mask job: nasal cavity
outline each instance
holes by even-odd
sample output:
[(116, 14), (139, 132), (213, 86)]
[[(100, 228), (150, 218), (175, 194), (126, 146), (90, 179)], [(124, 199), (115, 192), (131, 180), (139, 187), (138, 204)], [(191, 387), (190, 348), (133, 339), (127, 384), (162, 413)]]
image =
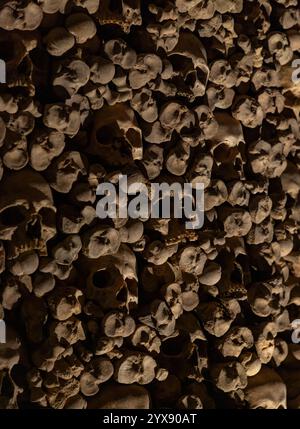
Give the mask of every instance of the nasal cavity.
[(35, 219), (30, 220), (27, 225), (27, 233), (30, 237), (35, 238), (39, 238), (41, 235), (41, 224), (39, 219), (37, 218), (33, 218)]

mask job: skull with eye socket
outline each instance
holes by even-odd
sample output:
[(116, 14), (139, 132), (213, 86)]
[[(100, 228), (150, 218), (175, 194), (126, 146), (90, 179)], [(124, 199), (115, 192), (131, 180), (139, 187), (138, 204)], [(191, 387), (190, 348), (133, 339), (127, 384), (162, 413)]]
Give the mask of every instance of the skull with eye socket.
[(106, 255), (87, 263), (87, 272), (90, 273), (87, 280), (87, 295), (89, 299), (98, 303), (104, 310), (121, 309), (128, 312), (137, 306), (138, 302), (138, 288), (136, 266), (136, 258), (134, 254), (128, 246), (122, 244), (117, 253), (110, 255)]
[(51, 190), (49, 186), (40, 174), (28, 169), (25, 169), (7, 177), (1, 182), (0, 189), (0, 239), (7, 240), (7, 257), (10, 259), (16, 258), (22, 253), (30, 251), (36, 251), (41, 255), (47, 255), (46, 242), (56, 234), (55, 209), (53, 202)]
[(99, 156), (104, 164), (118, 166), (127, 164), (133, 160), (141, 160), (143, 156), (142, 131), (139, 127), (133, 110), (123, 102), (112, 106), (105, 106), (99, 111), (95, 117), (94, 127), (92, 131), (91, 142), (87, 150), (90, 154)]
[(209, 73), (209, 68), (207, 64), (207, 54), (205, 48), (197, 37), (193, 33), (187, 32), (181, 34), (178, 42), (174, 49), (170, 52), (169, 57), (175, 72), (175, 77), (173, 80), (178, 89), (178, 94), (186, 97), (192, 101), (197, 97), (200, 97), (204, 95), (208, 81)]

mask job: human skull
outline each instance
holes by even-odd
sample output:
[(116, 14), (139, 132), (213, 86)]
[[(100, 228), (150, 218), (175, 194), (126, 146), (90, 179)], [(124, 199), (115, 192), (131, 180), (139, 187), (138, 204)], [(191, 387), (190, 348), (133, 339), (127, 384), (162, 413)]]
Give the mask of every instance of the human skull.
[(263, 366), (259, 373), (253, 376), (248, 378), (248, 385), (245, 390), (245, 398), (248, 404), (249, 408), (254, 409), (258, 408), (267, 409), (287, 409), (286, 400), (286, 386), (280, 377), (273, 369)]
[[(1, 43), (0, 44), (0, 57), (5, 61), (6, 67), (6, 71), (7, 85), (10, 87), (20, 86), (28, 88), (30, 93), (34, 93), (34, 88), (32, 84), (32, 79), (33, 63), (28, 53), (35, 47), (33, 42), (32, 44), (28, 43), (26, 45), (26, 38), (22, 38), (19, 34), (12, 34), (12, 32), (5, 32), (0, 30)], [(1, 26), (1, 14), (5, 8), (0, 10), (0, 28)]]
[[(89, 148), (90, 152), (95, 155), (101, 156), (104, 162), (108, 162), (110, 164), (115, 160), (127, 163), (131, 153), (131, 158), (135, 160), (142, 159), (142, 134), (135, 117), (134, 111), (124, 103), (119, 103), (112, 106), (105, 106), (97, 113), (92, 134), (91, 144)], [(128, 149), (129, 155), (120, 157), (120, 146), (124, 146), (124, 150)]]
[(130, 70), (136, 63), (137, 59), (137, 55), (135, 51), (122, 39), (111, 39), (104, 44), (104, 50), (109, 59), (111, 60), (114, 65), (119, 65), (122, 69), (126, 70)]
[(209, 69), (207, 65), (207, 55), (204, 47), (198, 38), (191, 33), (182, 33), (177, 44), (173, 50), (169, 55), (170, 60), (172, 63), (175, 71), (178, 72), (178, 77), (184, 80), (184, 86), (190, 91), (192, 99), (204, 95), (209, 75)]
[(240, 162), (240, 164), (236, 163), (236, 168), (239, 172), (241, 170), (241, 166), (244, 162), (241, 154), (239, 150), (239, 145), (245, 143), (245, 141), (242, 126), (240, 122), (227, 113), (220, 112), (214, 115), (217, 121), (218, 125), (218, 129), (217, 133), (213, 136), (212, 141), (212, 151), (214, 158), (217, 163), (236, 162), (237, 158)]
[(224, 144), (230, 147), (238, 146), (240, 142), (244, 142), (244, 137), (242, 127), (240, 123), (235, 119), (231, 117), (228, 113), (216, 113), (215, 118), (218, 123), (218, 133), (214, 136), (213, 140), (215, 149), (219, 145)]
[(4, 240), (10, 240), (7, 244), (7, 255), (9, 259), (16, 258), (20, 253), (37, 250), (40, 255), (47, 255), (46, 242), (56, 234), (55, 217), (55, 209), (53, 205), (52, 193), (49, 186), (40, 174), (28, 169), (23, 170), (16, 172), (2, 181), (0, 187), (0, 237)]
[(2, 2), (0, 13), (0, 28), (10, 31), (11, 30), (23, 30), (28, 31), (36, 29), (40, 24), (42, 20), (43, 16), (43, 11), (38, 5), (31, 1), (27, 2), (11, 1), (13, 2)]
[(150, 180), (155, 178), (158, 177), (162, 169), (163, 165), (163, 148), (157, 145), (153, 144), (147, 147), (144, 153), (143, 161), (142, 162), (146, 170), (148, 177)]
[(87, 290), (88, 298), (97, 302), (105, 309), (129, 309), (137, 305), (138, 301), (136, 263), (136, 259), (134, 254), (127, 245), (122, 244), (117, 253), (101, 257), (93, 261), (88, 268), (90, 274), (87, 281)]
[(291, 288), (283, 284), (283, 279), (279, 276), (264, 282), (253, 283), (248, 290), (248, 300), (252, 310), (255, 314), (261, 317), (266, 317), (278, 314), (282, 311), (282, 307), (284, 307), (288, 304), (290, 296)]
[(59, 65), (54, 75), (53, 83), (53, 87), (64, 88), (70, 97), (79, 91), (78, 90), (88, 82), (90, 75), (90, 70), (87, 64), (80, 60), (71, 58), (60, 64)]
[(156, 102), (151, 91), (147, 88), (143, 88), (136, 92), (133, 97), (130, 103), (132, 108), (140, 115), (143, 120), (150, 123), (154, 122), (158, 116), (158, 111), (157, 107)]
[(18, 364), (20, 357), (20, 341), (11, 327), (7, 325), (6, 338), (6, 343), (0, 343), (0, 409), (9, 409), (18, 408), (17, 403), (17, 398), (19, 394), (22, 390), (15, 382), (12, 376), (11, 372), (13, 367)]

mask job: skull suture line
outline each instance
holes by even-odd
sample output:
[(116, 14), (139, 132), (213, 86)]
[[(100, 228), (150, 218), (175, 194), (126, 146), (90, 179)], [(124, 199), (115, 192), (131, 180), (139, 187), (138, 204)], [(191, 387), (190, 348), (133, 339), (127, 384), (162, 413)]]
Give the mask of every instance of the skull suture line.
[(22, 253), (30, 251), (37, 251), (41, 255), (47, 255), (46, 242), (56, 234), (55, 215), (56, 208), (53, 205), (53, 200), (50, 187), (39, 173), (26, 169), (9, 176), (1, 182), (0, 189), (0, 238), (3, 240), (8, 240), (7, 247), (7, 255), (10, 260)]

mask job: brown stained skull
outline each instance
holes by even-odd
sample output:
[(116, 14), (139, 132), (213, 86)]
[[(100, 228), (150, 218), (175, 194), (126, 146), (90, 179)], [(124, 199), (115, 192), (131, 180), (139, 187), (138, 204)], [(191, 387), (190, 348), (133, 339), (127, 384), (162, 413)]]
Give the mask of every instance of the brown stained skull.
[[(43, 120), (45, 125), (46, 126), (73, 137), (78, 133), (80, 127), (81, 119), (80, 113), (79, 109), (71, 106), (66, 103), (58, 103), (54, 104), (50, 104), (45, 107)], [(67, 100), (70, 102), (71, 99)]]
[(235, 318), (240, 311), (240, 306), (236, 300), (230, 300), (225, 306), (225, 302), (221, 303), (217, 302), (202, 303), (198, 305), (197, 311), (199, 312), (199, 316), (203, 324), (204, 328), (208, 333), (217, 337), (221, 337), (229, 330), (232, 323)]
[[(17, 75), (18, 68), (23, 61), (26, 57), (26, 47), (24, 42), (19, 34), (9, 34), (0, 29), (1, 33), (0, 56), (5, 62), (6, 66), (7, 83), (13, 82), (12, 75)], [(12, 104), (12, 99), (9, 103), (9, 99), (8, 95), (1, 94), (3, 99), (10, 104)], [(2, 11), (0, 9), (0, 27), (1, 25), (1, 16)], [(10, 113), (16, 113), (16, 109), (15, 111), (6, 110)]]
[(128, 384), (137, 383), (141, 385), (148, 384), (152, 382), (155, 377), (155, 375), (157, 364), (151, 356), (138, 352), (128, 354), (118, 362), (117, 367), (115, 371), (115, 377), (118, 382), (122, 384)]
[(118, 250), (120, 246), (121, 241), (119, 233), (115, 228), (97, 226), (93, 228), (88, 230), (87, 230), (83, 236), (83, 254), (89, 258), (96, 259), (102, 256), (110, 255), (115, 254)]
[(130, 103), (132, 108), (141, 116), (143, 120), (150, 123), (154, 122), (158, 116), (158, 111), (156, 102), (151, 91), (145, 87), (137, 91), (136, 91)]
[(115, 268), (107, 266), (107, 269), (103, 268), (92, 274), (88, 281), (88, 291), (87, 291), (89, 298), (96, 302), (98, 302), (101, 307), (105, 309), (110, 309), (121, 308), (126, 305), (126, 302), (121, 299), (123, 290), (126, 294), (126, 283), (123, 278)]
[(31, 1), (29, 2), (9, 1), (11, 2), (2, 2), (2, 6), (0, 9), (0, 27), (6, 30), (27, 30), (27, 31), (36, 29), (40, 24), (42, 20), (43, 16), (43, 11), (38, 5)]
[(227, 113), (220, 112), (215, 114), (215, 118), (218, 123), (218, 129), (217, 134), (213, 136), (212, 141), (212, 150), (214, 157), (217, 162), (224, 162), (229, 161), (233, 158), (241, 155), (238, 155), (238, 149), (239, 145), (245, 142), (244, 138), (243, 129), (241, 123), (237, 120)]
[[(161, 48), (168, 52), (172, 51), (178, 42), (179, 36), (179, 27), (176, 22), (177, 21), (166, 20), (165, 21), (158, 23), (157, 22), (149, 24), (147, 27), (147, 31), (156, 45), (157, 49)], [(149, 5), (149, 9), (152, 8), (151, 12), (156, 13), (157, 9), (153, 9), (157, 7), (153, 5)]]
[(46, 44), (48, 53), (53, 56), (58, 57), (62, 55), (74, 46), (75, 42), (75, 39), (72, 34), (67, 31), (64, 27), (53, 27), (48, 33), (43, 40)]
[(47, 179), (51, 187), (56, 191), (62, 193), (69, 193), (73, 185), (76, 181), (80, 175), (85, 175), (87, 174), (85, 166), (86, 163), (84, 155), (83, 157), (80, 152), (76, 151), (66, 151), (61, 154), (58, 158), (56, 158), (50, 166), (47, 171)]
[(283, 283), (283, 279), (279, 276), (273, 278), (268, 281), (257, 283), (252, 284), (248, 290), (248, 301), (250, 305), (253, 312), (257, 315), (261, 317), (267, 317), (271, 315), (276, 315), (281, 312), (281, 308), (286, 306), (289, 302), (291, 291), (291, 287), (289, 287)]
[(213, 381), (218, 388), (224, 392), (228, 392), (236, 390), (245, 388), (247, 385), (247, 377), (245, 369), (241, 364), (235, 361), (227, 362), (228, 363), (217, 364), (211, 369), (211, 374)]
[(28, 162), (29, 156), (28, 158), (27, 141), (26, 137), (16, 133), (7, 131), (6, 136), (5, 143), (1, 151), (4, 166), (12, 170), (20, 170), (24, 168)]
[(185, 141), (180, 141), (171, 149), (167, 156), (166, 161), (166, 167), (170, 173), (176, 176), (184, 175), (187, 169), (190, 153), (190, 148), (189, 144), (184, 142)]
[(277, 373), (276, 371), (263, 365), (259, 373), (248, 379), (248, 385), (245, 390), (245, 398), (249, 408), (254, 409), (258, 408), (263, 409), (287, 409), (286, 399), (287, 401), (287, 389), (285, 383)]
[(83, 13), (76, 13), (69, 15), (67, 19), (65, 24), (67, 29), (75, 38), (77, 44), (84, 44), (87, 40), (92, 39), (95, 35), (97, 31), (96, 25), (92, 18), (88, 15)]
[(45, 170), (51, 163), (54, 158), (60, 155), (63, 150), (65, 145), (65, 141), (64, 134), (60, 132), (53, 130), (45, 129), (41, 129), (36, 131), (30, 142), (30, 146), (29, 150), (30, 156), (30, 163), (34, 170), (39, 171)]
[(150, 180), (155, 178), (158, 177), (162, 169), (163, 165), (163, 148), (157, 145), (153, 144), (147, 147), (144, 153), (143, 161), (142, 162), (146, 170), (148, 177)]
[(223, 356), (226, 357), (230, 356), (235, 357), (239, 357), (244, 348), (248, 349), (252, 347), (254, 343), (253, 337), (251, 331), (246, 327), (234, 327), (229, 330), (217, 343), (218, 349)]
[(121, 66), (124, 70), (130, 70), (135, 64), (137, 59), (137, 55), (135, 51), (129, 46), (127, 44), (123, 39), (111, 39), (104, 44), (104, 50), (106, 54), (113, 63), (113, 64)]
[[(143, 152), (142, 139), (142, 134), (135, 117), (134, 111), (124, 103), (119, 103), (112, 106), (105, 106), (96, 114), (92, 134), (91, 143), (88, 149), (92, 154), (100, 156), (103, 160), (109, 164), (118, 162), (125, 163), (131, 158), (134, 160), (138, 160), (142, 159)], [(119, 152), (127, 150), (128, 155), (126, 157)]]
[(129, 76), (128, 76), (130, 87), (133, 89), (139, 89), (143, 87), (152, 80), (162, 73), (162, 62), (159, 56), (152, 54), (145, 55), (138, 55), (136, 63), (133, 68), (129, 72)]
[(179, 91), (182, 89), (185, 95), (192, 99), (204, 95), (209, 75), (209, 69), (207, 63), (207, 56), (206, 51), (199, 38), (197, 38), (192, 32), (181, 32), (178, 42), (174, 49), (169, 54), (169, 58), (173, 65), (175, 70), (178, 74), (178, 79)]
[(3, 240), (10, 240), (7, 244), (8, 258), (15, 258), (21, 253), (32, 250), (38, 251), (40, 255), (47, 255), (46, 242), (56, 235), (55, 216), (56, 209), (53, 204), (52, 194), (49, 186), (40, 174), (28, 169), (25, 169), (4, 179), (0, 185), (0, 235)]
[(137, 276), (136, 269), (136, 258), (134, 254), (127, 245), (122, 244), (118, 252), (113, 255), (102, 256), (92, 262), (88, 263), (88, 269), (89, 275), (87, 281), (87, 292), (88, 298), (96, 302), (104, 309), (123, 309), (128, 311), (133, 308), (138, 304)]
[(187, 172), (189, 179), (193, 186), (196, 186), (197, 183), (203, 183), (205, 189), (209, 186), (211, 179), (211, 172), (213, 165), (214, 160), (211, 156), (204, 153), (197, 153), (193, 160), (193, 163), (190, 169), (191, 170)]
[(287, 161), (283, 151), (283, 144), (279, 143), (272, 144), (266, 141), (259, 139), (259, 140), (251, 144), (248, 149), (249, 153), (249, 157), (252, 169), (255, 174), (261, 174), (266, 177), (273, 178), (282, 176), (287, 167)]
[(63, 87), (70, 97), (79, 91), (78, 90), (88, 82), (90, 75), (90, 70), (87, 64), (80, 60), (71, 58), (64, 62), (65, 63), (60, 63), (54, 75), (53, 82), (53, 86), (59, 88)]
[(288, 38), (284, 33), (275, 32), (271, 34), (270, 35), (268, 39), (268, 47), (271, 54), (275, 57), (276, 61), (278, 61), (280, 65), (284, 65), (289, 63), (293, 57), (293, 51), (290, 45)]
[(212, 84), (210, 84), (207, 89), (207, 95), (209, 107), (213, 110), (216, 108), (222, 109), (226, 109), (230, 107), (232, 104), (235, 94), (234, 90), (230, 88), (225, 88), (225, 87)]
[(154, 352), (159, 353), (160, 351), (161, 341), (155, 330), (150, 328), (149, 326), (143, 325), (139, 325), (136, 329), (134, 333), (131, 338), (131, 341), (133, 346), (143, 350), (143, 351), (147, 351), (151, 353)]

